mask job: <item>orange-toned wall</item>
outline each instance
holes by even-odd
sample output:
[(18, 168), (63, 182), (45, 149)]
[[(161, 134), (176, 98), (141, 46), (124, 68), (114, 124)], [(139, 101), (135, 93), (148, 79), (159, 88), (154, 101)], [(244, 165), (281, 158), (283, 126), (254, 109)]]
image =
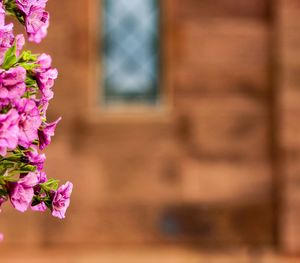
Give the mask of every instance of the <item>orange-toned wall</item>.
[[(236, 245), (263, 246), (279, 243), (284, 249), (296, 251), (300, 246), (296, 221), (299, 212), (297, 179), (298, 157), (298, 87), (297, 69), (299, 58), (298, 50), (299, 20), (300, 6), (296, 0), (211, 0), (163, 0), (165, 10), (162, 36), (164, 40), (163, 54), (167, 87), (165, 92), (169, 107), (130, 114), (124, 109), (121, 113), (97, 112), (89, 102), (91, 90), (102, 89), (95, 82), (94, 70), (97, 65), (90, 57), (97, 43), (93, 42), (95, 27), (91, 27), (96, 11), (88, 8), (97, 0), (64, 1), (50, 1), (49, 8), (52, 13), (52, 23), (48, 39), (34, 49), (52, 54), (55, 66), (60, 70), (60, 76), (55, 89), (55, 98), (51, 106), (50, 118), (64, 117), (53, 143), (48, 149), (47, 173), (51, 176), (73, 181), (75, 185), (72, 203), (67, 219), (63, 222), (44, 215), (30, 213), (22, 216), (7, 208), (1, 215), (0, 224), (6, 235), (8, 243), (31, 244), (38, 246), (61, 244), (178, 244), (191, 244), (214, 247), (231, 247)], [(177, 230), (172, 234), (166, 230), (168, 222)]]

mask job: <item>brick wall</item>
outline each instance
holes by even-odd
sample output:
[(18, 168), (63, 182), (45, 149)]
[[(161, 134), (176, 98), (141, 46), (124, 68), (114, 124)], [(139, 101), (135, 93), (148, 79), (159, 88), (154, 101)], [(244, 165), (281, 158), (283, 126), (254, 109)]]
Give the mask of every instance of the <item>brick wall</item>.
[(300, 12), (300, 2), (291, 0), (283, 0), (279, 2), (280, 6), (278, 14), (278, 20), (279, 24), (278, 33), (280, 37), (279, 45), (280, 55), (280, 64), (278, 82), (279, 80), (279, 94), (278, 99), (280, 119), (280, 136), (282, 167), (281, 166), (283, 181), (282, 195), (281, 226), (282, 240), (284, 248), (291, 252), (299, 252), (300, 246), (299, 231), (300, 231), (298, 222), (299, 214), (299, 172), (299, 111), (300, 113), (299, 100), (300, 96), (299, 89), (299, 70), (300, 62), (299, 58), (300, 52), (299, 44), (300, 36), (299, 18)]
[(106, 244), (197, 244), (201, 246), (219, 247), (241, 245), (254, 247), (275, 244), (279, 239), (286, 250), (297, 250), (299, 246), (298, 230), (297, 149), (297, 58), (298, 12), (300, 8), (297, 0), (268, 1), (264, 0), (203, 0), (164, 0), (166, 10), (165, 25), (165, 62), (169, 86), (166, 95), (172, 103), (170, 111), (149, 112), (145, 115), (121, 113), (117, 115), (90, 110), (93, 106), (88, 103), (90, 90), (99, 88), (91, 79), (98, 64), (89, 58), (97, 44), (94, 40), (97, 33), (91, 23), (96, 20), (97, 9), (89, 9), (89, 4), (95, 6), (95, 0), (65, 0), (62, 9), (59, 1), (50, 1), (49, 8), (52, 13), (52, 26), (47, 41), (34, 49), (53, 54), (54, 64), (60, 69), (60, 77), (56, 86), (56, 97), (52, 104), (50, 118), (64, 115), (64, 120), (58, 129), (56, 138), (48, 151), (47, 171), (50, 176), (73, 180), (75, 184), (72, 206), (66, 220), (62, 222), (44, 215), (32, 214), (20, 215), (7, 208), (2, 215), (0, 224), (6, 234), (8, 243), (44, 245), (101, 243)]

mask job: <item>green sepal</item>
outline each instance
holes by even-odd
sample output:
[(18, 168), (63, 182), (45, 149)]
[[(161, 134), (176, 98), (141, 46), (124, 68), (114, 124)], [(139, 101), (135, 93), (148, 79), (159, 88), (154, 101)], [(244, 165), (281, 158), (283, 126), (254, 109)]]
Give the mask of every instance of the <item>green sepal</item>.
[(27, 86), (35, 86), (37, 84), (36, 79), (30, 76), (27, 76), (25, 82)]
[(15, 163), (14, 161), (6, 160), (1, 160), (0, 165), (0, 166), (2, 169), (6, 169), (15, 167)]
[(0, 179), (0, 185), (5, 185), (6, 183), (4, 179), (4, 176), (1, 176)]
[(32, 172), (36, 171), (36, 166), (27, 164), (25, 165), (20, 168), (20, 171), (21, 173)]
[(25, 62), (36, 62), (39, 55), (37, 54), (32, 54), (31, 51), (27, 50), (28, 51), (23, 51), (19, 59), (20, 61)]
[(41, 185), (42, 188), (46, 191), (54, 190), (55, 192), (58, 189), (59, 185), (59, 180), (53, 179), (52, 178), (50, 179), (46, 182), (42, 184)]
[(6, 190), (2, 189), (0, 189), (0, 195), (1, 197), (9, 195), (8, 194), (8, 192)]
[(19, 180), (20, 179), (9, 176), (6, 176), (2, 178), (5, 180), (3, 181), (10, 182), (18, 182)]
[(36, 196), (35, 195), (31, 204), (31, 206), (35, 206), (41, 203), (41, 200)]
[(20, 62), (22, 63), (18, 63), (18, 65), (23, 67), (24, 69), (28, 71), (32, 71), (34, 69), (38, 67), (38, 65), (34, 63), (29, 62), (31, 63), (25, 62)]
[(52, 212), (52, 203), (50, 199), (49, 200), (45, 200), (44, 202), (47, 208), (51, 210)]
[(5, 114), (8, 113), (11, 108), (11, 106), (5, 106), (7, 107), (3, 107), (2, 111), (1, 109), (1, 114)]

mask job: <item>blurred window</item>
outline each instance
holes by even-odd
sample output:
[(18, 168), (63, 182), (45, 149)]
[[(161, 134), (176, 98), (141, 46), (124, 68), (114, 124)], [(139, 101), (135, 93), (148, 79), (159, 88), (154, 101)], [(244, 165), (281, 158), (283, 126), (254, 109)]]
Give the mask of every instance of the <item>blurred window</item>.
[(159, 96), (159, 6), (158, 0), (104, 0), (104, 11), (103, 64), (103, 75), (104, 87), (102, 95), (105, 104), (157, 104)]

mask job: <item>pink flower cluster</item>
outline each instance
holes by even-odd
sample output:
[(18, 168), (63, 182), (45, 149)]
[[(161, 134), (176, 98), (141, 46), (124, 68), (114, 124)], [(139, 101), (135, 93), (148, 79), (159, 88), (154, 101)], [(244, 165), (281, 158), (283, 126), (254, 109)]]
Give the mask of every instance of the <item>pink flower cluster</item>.
[(25, 27), (26, 31), (28, 35), (28, 40), (33, 42), (40, 43), (42, 39), (46, 37), (49, 25), (49, 21), (50, 17), (48, 12), (45, 9), (48, 0), (2, 0), (3, 4), (5, 5), (5, 9), (10, 13), (8, 14), (13, 14)]
[(30, 41), (39, 42), (46, 36), (49, 23), (49, 14), (44, 10), (47, 0), (0, 0), (0, 205), (9, 200), (16, 210), (23, 212), (30, 208), (35, 211), (45, 211), (48, 207), (54, 217), (63, 218), (69, 205), (73, 186), (70, 181), (59, 187), (58, 180), (48, 179), (43, 169), (46, 157), (42, 152), (51, 142), (56, 127), (61, 118), (51, 123), (47, 122), (46, 112), (50, 101), (53, 97), (53, 90), (54, 82), (58, 75), (57, 70), (52, 67), (52, 61), (50, 56), (46, 54), (36, 55), (28, 51), (22, 51), (25, 41), (24, 35), (13, 35), (13, 23), (5, 24), (5, 18), (7, 14), (15, 16), (25, 27)]
[(50, 19), (49, 13), (45, 11), (47, 0), (16, 0), (16, 4), (18, 8), (23, 14), (23, 18), (25, 22), (26, 29), (28, 36), (29, 41), (32, 41), (38, 43), (47, 35), (47, 30), (49, 26), (49, 17)]

